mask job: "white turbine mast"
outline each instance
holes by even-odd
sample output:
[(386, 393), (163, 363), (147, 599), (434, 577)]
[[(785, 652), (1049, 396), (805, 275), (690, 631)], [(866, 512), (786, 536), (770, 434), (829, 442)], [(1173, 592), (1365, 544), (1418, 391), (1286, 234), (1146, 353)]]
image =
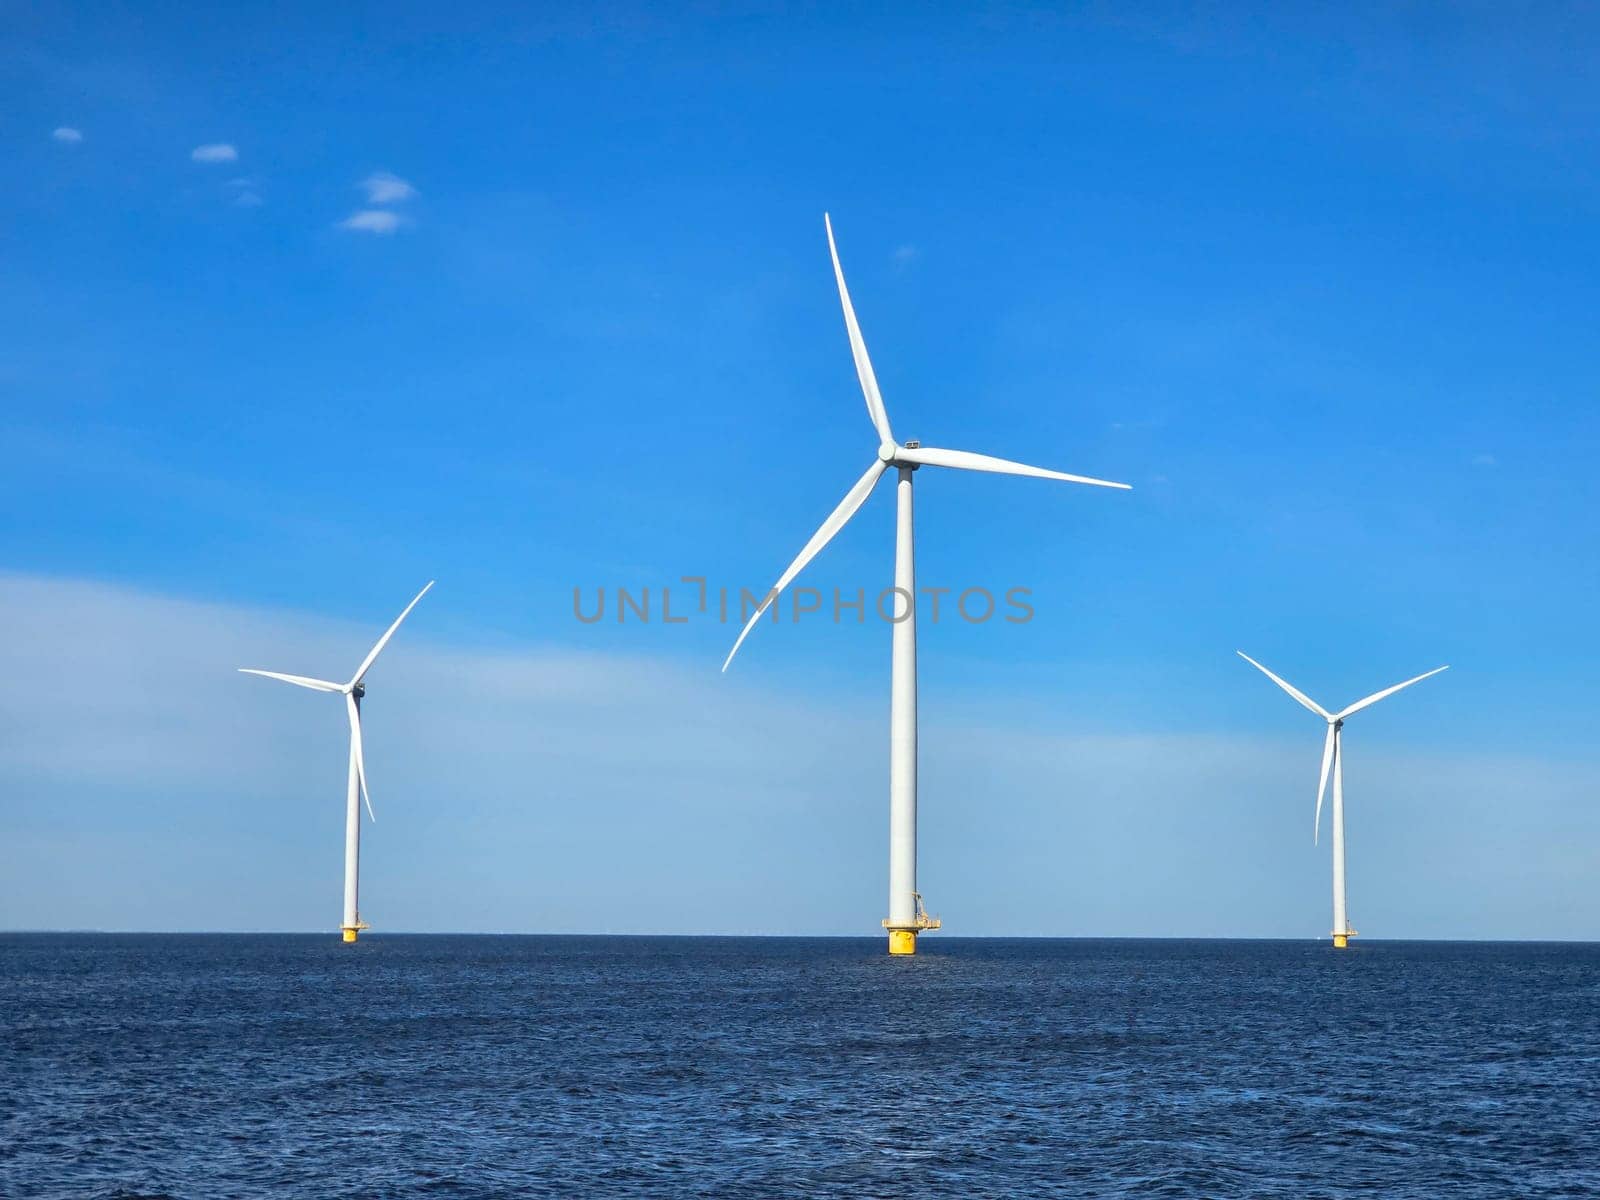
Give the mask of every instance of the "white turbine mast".
[(359, 931), (370, 927), (360, 919), (358, 908), (359, 818), (361, 802), (365, 802), (370, 819), (375, 820), (368, 791), (363, 749), (360, 707), (365, 693), (365, 676), (406, 617), (435, 582), (430, 580), (406, 607), (372, 648), (349, 681), (341, 683), (257, 669), (239, 668), (241, 672), (275, 679), (315, 691), (337, 693), (344, 695), (350, 734), (349, 765), (347, 783), (344, 907), (341, 927), (345, 943), (356, 942)]
[(925, 465), (1040, 478), (1126, 490), (1130, 485), (1054, 471), (973, 452), (926, 447), (915, 441), (896, 443), (844, 278), (829, 218), (824, 216), (831, 258), (855, 366), (878, 443), (875, 459), (796, 556), (746, 622), (723, 665), (724, 672), (765, 611), (863, 505), (881, 476), (892, 467), (898, 475), (894, 582), (906, 612), (893, 625), (891, 679), (889, 917), (881, 923), (888, 932), (890, 954), (914, 954), (916, 935), (941, 923), (924, 912), (916, 878), (917, 766), (917, 711), (914, 555), (912, 489), (913, 471)]
[(1448, 669), (1447, 664), (1372, 694), (1337, 712), (1330, 712), (1241, 650), (1238, 655), (1263, 673), (1296, 701), (1325, 720), (1327, 725), (1314, 813), (1314, 845), (1318, 842), (1321, 810), (1331, 771), (1333, 780), (1332, 828), (1333, 920), (1332, 938), (1335, 948), (1346, 949), (1349, 937), (1356, 936), (1356, 931), (1350, 927), (1346, 907), (1342, 728), (1348, 717), (1414, 684)]

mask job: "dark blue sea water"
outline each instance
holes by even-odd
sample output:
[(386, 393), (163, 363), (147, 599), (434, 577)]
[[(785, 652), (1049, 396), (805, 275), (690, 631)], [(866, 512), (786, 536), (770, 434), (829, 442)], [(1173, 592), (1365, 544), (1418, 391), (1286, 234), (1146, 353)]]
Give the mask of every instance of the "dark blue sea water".
[(888, 959), (881, 940), (369, 936), (352, 949), (327, 936), (0, 936), (0, 1195), (8, 1197), (651, 1196), (1249, 1196), (1518, 1197), (1600, 1195), (1600, 945), (1363, 943), (1342, 954), (1321, 943), (924, 938), (916, 959)]

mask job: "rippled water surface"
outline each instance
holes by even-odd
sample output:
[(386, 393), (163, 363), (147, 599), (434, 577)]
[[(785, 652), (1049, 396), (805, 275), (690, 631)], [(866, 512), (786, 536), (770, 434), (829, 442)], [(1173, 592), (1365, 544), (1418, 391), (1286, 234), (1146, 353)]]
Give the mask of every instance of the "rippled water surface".
[(1315, 942), (988, 941), (927, 937), (916, 959), (888, 959), (879, 940), (370, 936), (351, 948), (325, 936), (0, 936), (0, 1196), (37, 1196), (1247, 1196), (1511, 1197), (1600, 1195), (1600, 945), (1361, 943), (1343, 954)]

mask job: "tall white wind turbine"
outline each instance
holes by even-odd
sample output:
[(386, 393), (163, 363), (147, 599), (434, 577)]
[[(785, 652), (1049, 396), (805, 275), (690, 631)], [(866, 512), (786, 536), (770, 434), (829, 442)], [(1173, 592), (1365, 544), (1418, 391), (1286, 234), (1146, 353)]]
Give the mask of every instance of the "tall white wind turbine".
[(360, 708), (366, 690), (364, 680), (367, 673), (406, 617), (435, 582), (429, 581), (375, 644), (347, 684), (256, 669), (240, 668), (241, 672), (275, 679), (320, 692), (341, 693), (345, 699), (350, 733), (345, 848), (344, 903), (341, 927), (344, 943), (356, 942), (359, 931), (370, 927), (358, 915), (358, 876), (360, 829), (359, 816), (361, 801), (365, 800), (369, 817), (375, 821), (368, 792), (363, 750)]
[(825, 214), (825, 226), (847, 332), (867, 409), (878, 439), (877, 456), (795, 558), (747, 621), (722, 667), (725, 672), (742, 643), (771, 604), (862, 506), (881, 476), (893, 467), (898, 476), (894, 582), (898, 598), (892, 634), (890, 737), (889, 916), (882, 923), (888, 934), (890, 954), (914, 955), (917, 934), (941, 924), (927, 915), (917, 888), (916, 867), (917, 805), (917, 708), (915, 595), (912, 487), (914, 471), (924, 465), (1025, 476), (1122, 489), (1129, 485), (1053, 471), (972, 452), (925, 447), (916, 441), (896, 443), (845, 282), (829, 219)]
[(1324, 745), (1314, 818), (1314, 844), (1318, 839), (1321, 809), (1331, 770), (1333, 781), (1332, 824), (1333, 928), (1331, 934), (1335, 948), (1346, 949), (1349, 937), (1356, 936), (1356, 931), (1350, 927), (1346, 908), (1342, 730), (1344, 722), (1351, 715), (1405, 688), (1448, 669), (1446, 665), (1382, 690), (1352, 704), (1337, 713), (1330, 712), (1242, 651), (1236, 653), (1263, 673), (1300, 704), (1325, 719), (1328, 727)]

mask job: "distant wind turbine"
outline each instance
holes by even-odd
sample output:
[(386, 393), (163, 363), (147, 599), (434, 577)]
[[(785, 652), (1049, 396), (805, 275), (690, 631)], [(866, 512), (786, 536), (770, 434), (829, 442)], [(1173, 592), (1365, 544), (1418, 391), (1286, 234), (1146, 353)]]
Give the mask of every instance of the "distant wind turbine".
[(894, 581), (898, 604), (892, 638), (890, 762), (889, 917), (881, 923), (889, 933), (890, 954), (914, 955), (917, 934), (941, 926), (939, 921), (926, 915), (916, 883), (917, 797), (917, 699), (912, 484), (914, 470), (927, 465), (1041, 478), (1127, 490), (1129, 485), (1057, 472), (972, 452), (925, 447), (916, 441), (896, 443), (842, 272), (829, 218), (824, 216), (832, 262), (858, 378), (879, 443), (876, 458), (806, 544), (748, 620), (723, 665), (724, 672), (763, 613), (862, 506), (881, 476), (892, 467), (898, 474)]
[(1356, 931), (1350, 928), (1346, 908), (1344, 816), (1342, 770), (1342, 726), (1349, 716), (1405, 688), (1448, 669), (1446, 665), (1377, 692), (1335, 713), (1331, 713), (1242, 651), (1236, 653), (1263, 673), (1300, 704), (1325, 719), (1328, 724), (1314, 814), (1314, 845), (1318, 840), (1321, 808), (1331, 769), (1333, 780), (1332, 824), (1333, 830), (1332, 866), (1333, 882), (1333, 943), (1336, 948), (1347, 948), (1349, 937), (1356, 936)]
[(363, 750), (360, 709), (365, 692), (364, 677), (403, 621), (435, 581), (429, 581), (375, 644), (347, 684), (256, 669), (240, 668), (241, 672), (275, 679), (320, 692), (342, 693), (345, 698), (350, 732), (345, 851), (344, 903), (342, 927), (344, 942), (356, 942), (359, 931), (370, 927), (360, 919), (358, 908), (359, 820), (361, 801), (365, 801), (369, 817), (375, 821), (368, 793)]

